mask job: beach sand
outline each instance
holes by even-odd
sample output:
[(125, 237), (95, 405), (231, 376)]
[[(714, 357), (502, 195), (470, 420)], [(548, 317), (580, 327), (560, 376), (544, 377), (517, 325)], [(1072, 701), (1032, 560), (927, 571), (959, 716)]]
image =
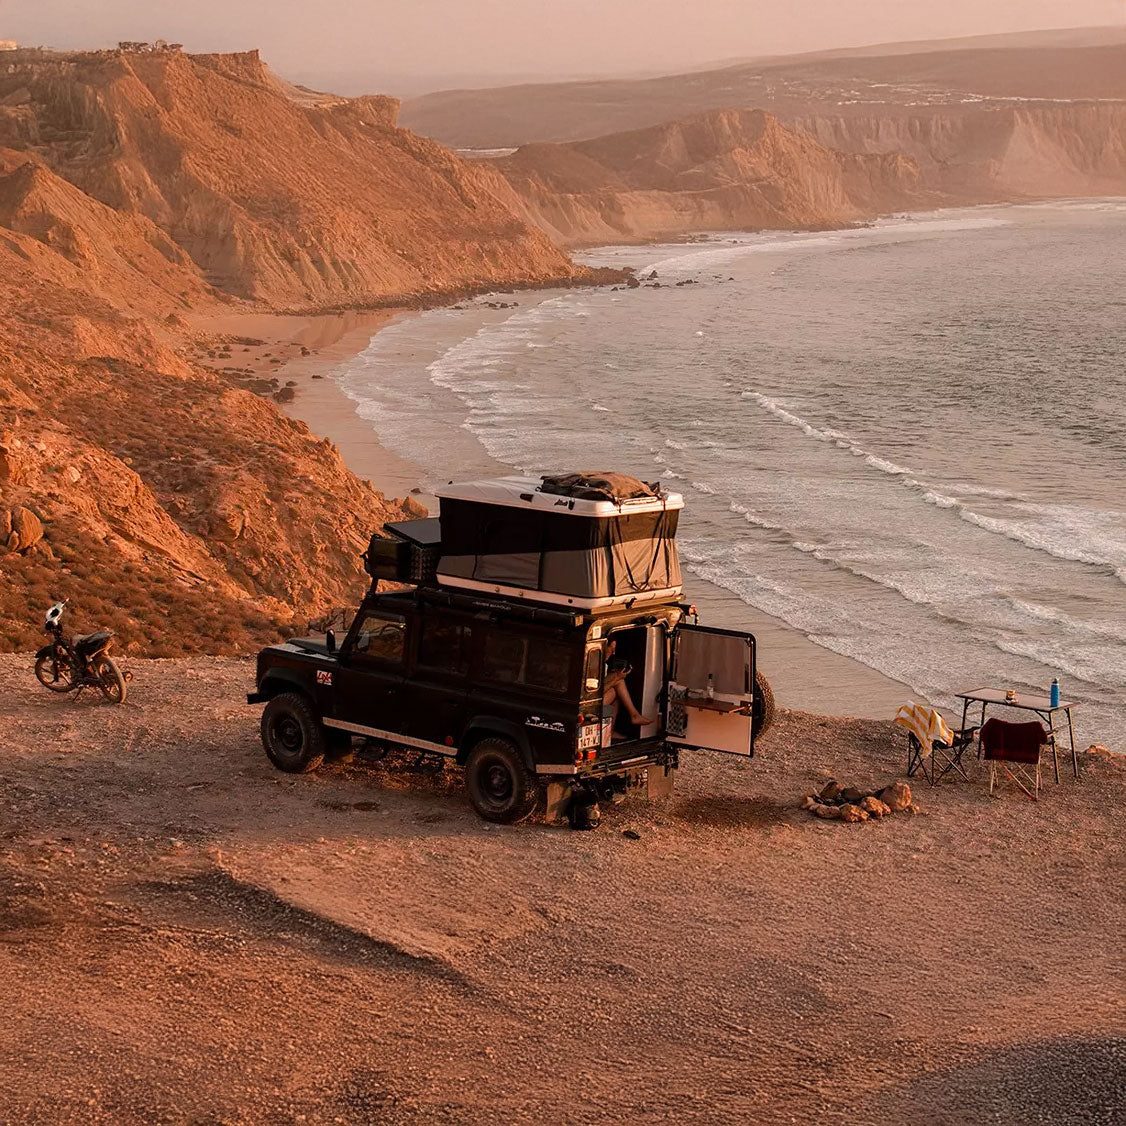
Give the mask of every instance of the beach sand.
[[(295, 398), (281, 407), (287, 414), (306, 423), (314, 433), (332, 439), (348, 466), (390, 497), (411, 495), (431, 509), (436, 501), (421, 491), (420, 482), (433, 475), (425, 468), (383, 448), (368, 421), (356, 414), (356, 405), (341, 389), (333, 374), (365, 350), (375, 333), (409, 311), (383, 311), (371, 313), (346, 313), (304, 317), (266, 314), (232, 314), (196, 322), (201, 332), (252, 337), (267, 341), (244, 361), (284, 382), (295, 381)], [(829, 715), (887, 718), (907, 699), (919, 698), (909, 687), (855, 660), (823, 648), (777, 618), (755, 609), (720, 587), (690, 575), (686, 577), (686, 596), (699, 607), (702, 623), (754, 632), (759, 647), (758, 662), (783, 706)], [(271, 366), (265, 355), (285, 356), (283, 364)], [(690, 507), (684, 517), (691, 520)]]

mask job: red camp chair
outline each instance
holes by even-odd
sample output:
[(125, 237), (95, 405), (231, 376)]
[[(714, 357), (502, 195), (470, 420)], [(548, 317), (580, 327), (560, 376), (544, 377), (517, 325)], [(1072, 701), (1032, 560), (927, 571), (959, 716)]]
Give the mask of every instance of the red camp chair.
[(981, 729), (980, 746), (983, 759), (990, 763), (990, 795), (994, 793), (997, 767), (1034, 801), (1038, 800), (1041, 781), (1040, 757), (1043, 748), (1052, 744), (1052, 738), (1039, 721), (1012, 723), (993, 718), (987, 721)]

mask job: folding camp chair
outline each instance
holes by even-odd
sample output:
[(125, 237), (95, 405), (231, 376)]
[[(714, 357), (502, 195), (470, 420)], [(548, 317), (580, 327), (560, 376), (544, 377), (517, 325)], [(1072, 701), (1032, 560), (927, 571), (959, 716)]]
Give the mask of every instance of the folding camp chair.
[(908, 731), (908, 759), (907, 776), (911, 777), (920, 770), (931, 785), (936, 785), (948, 772), (955, 771), (968, 781), (968, 776), (962, 762), (965, 752), (972, 747), (977, 728), (972, 726), (960, 732), (952, 733), (952, 742), (933, 741), (928, 755), (914, 733)]
[(907, 729), (908, 751), (907, 776), (912, 777), (919, 771), (934, 786), (948, 773), (955, 771), (968, 781), (968, 776), (961, 761), (966, 751), (972, 746), (977, 727), (968, 727), (958, 732), (952, 732), (937, 711), (911, 703), (901, 706), (894, 721)]
[(1054, 737), (1048, 733), (1041, 722), (1011, 723), (992, 717), (981, 729), (980, 743), (982, 756), (990, 765), (990, 795), (994, 793), (998, 768), (1034, 801), (1038, 800), (1041, 783), (1041, 750), (1052, 744)]

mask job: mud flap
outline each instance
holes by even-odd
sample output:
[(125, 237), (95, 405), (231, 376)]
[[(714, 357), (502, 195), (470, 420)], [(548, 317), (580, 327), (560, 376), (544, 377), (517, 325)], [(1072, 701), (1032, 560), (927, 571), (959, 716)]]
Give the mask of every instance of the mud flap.
[(553, 781), (547, 784), (546, 791), (545, 821), (551, 823), (565, 819), (571, 790), (571, 782)]
[(669, 797), (673, 791), (677, 772), (677, 768), (672, 766), (664, 766), (655, 764), (647, 767), (647, 796), (649, 800), (657, 800)]

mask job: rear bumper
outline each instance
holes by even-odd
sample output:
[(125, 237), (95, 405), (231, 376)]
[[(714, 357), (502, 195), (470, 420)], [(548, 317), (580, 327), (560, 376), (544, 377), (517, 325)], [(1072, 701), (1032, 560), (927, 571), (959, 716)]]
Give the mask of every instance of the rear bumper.
[(653, 766), (676, 767), (678, 759), (676, 748), (661, 741), (650, 741), (610, 749), (611, 753), (576, 767), (576, 776), (580, 778), (594, 778), (635, 772)]

